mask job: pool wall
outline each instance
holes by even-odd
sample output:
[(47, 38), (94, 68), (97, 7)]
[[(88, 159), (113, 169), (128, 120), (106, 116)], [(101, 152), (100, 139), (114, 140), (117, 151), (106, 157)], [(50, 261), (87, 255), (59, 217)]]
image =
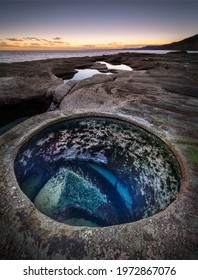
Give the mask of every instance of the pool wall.
[[(10, 259), (186, 259), (193, 258), (194, 254), (193, 247), (196, 243), (197, 233), (190, 218), (193, 219), (195, 205), (194, 199), (191, 194), (192, 190), (189, 183), (185, 160), (179, 150), (174, 147), (154, 128), (143, 125), (129, 118), (114, 114), (93, 112), (85, 113), (80, 111), (76, 113), (59, 111), (61, 112), (50, 112), (30, 119), (8, 132), (0, 138), (0, 149), (2, 160), (0, 164), (1, 187), (1, 194), (0, 225), (2, 229), (0, 238), (1, 252), (0, 251), (1, 258)], [(125, 120), (141, 127), (154, 133), (164, 141), (170, 148), (177, 159), (181, 174), (181, 182), (179, 194), (175, 201), (164, 210), (152, 216), (136, 222), (100, 228), (79, 227), (75, 227), (59, 223), (40, 213), (19, 187), (14, 173), (14, 169), (13, 165), (17, 154), (20, 148), (34, 135), (48, 126), (61, 121), (75, 118), (98, 115), (99, 116), (116, 118), (119, 120)]]
[(48, 127), (33, 137), (20, 149), (15, 162), (15, 172), (20, 187), (41, 212), (60, 222), (65, 222), (74, 218), (76, 223), (78, 218), (90, 220), (100, 226), (107, 226), (132, 222), (152, 215), (166, 208), (175, 198), (178, 192), (180, 183), (180, 171), (176, 160), (167, 145), (156, 136), (143, 129), (128, 122), (112, 118), (91, 116), (72, 119)]

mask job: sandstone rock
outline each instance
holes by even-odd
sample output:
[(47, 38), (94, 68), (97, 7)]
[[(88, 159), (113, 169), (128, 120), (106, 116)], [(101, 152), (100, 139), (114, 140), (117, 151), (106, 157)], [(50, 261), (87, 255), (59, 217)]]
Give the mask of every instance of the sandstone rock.
[(91, 69), (97, 69), (99, 71), (104, 72), (104, 73), (108, 71), (108, 69), (105, 64), (98, 63), (94, 63), (90, 68)]
[(114, 80), (114, 77), (112, 75), (102, 74), (97, 74), (87, 79), (78, 81), (78, 83), (71, 89), (70, 93), (72, 93), (77, 90), (81, 88), (85, 88), (89, 86), (105, 83), (109, 82)]
[(47, 91), (48, 83), (37, 77), (33, 78), (13, 77), (2, 77), (0, 80), (0, 127), (14, 121), (19, 118), (24, 118), (22, 117), (30, 116), (45, 112), (49, 106), (52, 98)]
[[(91, 67), (96, 61), (100, 61), (125, 63), (135, 69), (129, 78), (126, 73), (112, 75), (113, 80), (105, 80), (110, 78), (96, 77), (77, 83), (61, 103), (61, 107), (64, 111), (56, 111), (36, 116), (19, 125), (0, 137), (0, 174), (1, 180), (0, 184), (1, 194), (0, 199), (1, 205), (0, 214), (0, 259), (128, 259), (198, 259), (197, 224), (198, 203), (197, 180), (197, 166), (198, 162), (197, 153), (197, 118), (198, 58), (197, 54), (189, 54), (181, 55), (177, 54), (159, 55), (127, 53), (111, 56), (105, 55), (100, 57), (86, 58), (57, 59), (35, 62), (7, 64), (1, 64), (0, 70), (1, 84), (0, 104), (4, 106), (5, 110), (0, 109), (1, 116), (7, 119), (6, 112), (13, 111), (16, 120), (17, 115), (15, 110), (22, 111), (29, 107), (30, 103), (25, 103), (21, 108), (22, 101), (28, 101), (33, 97), (39, 102), (31, 103), (34, 108), (34, 112), (41, 102), (40, 95), (45, 100), (49, 90), (55, 90), (63, 81), (56, 77), (52, 69), (61, 68), (61, 74), (67, 71), (64, 65), (71, 63), (70, 68), (75, 69), (79, 67)], [(17, 184), (13, 167), (16, 153), (27, 140), (30, 135), (34, 136), (37, 129), (63, 119), (63, 115), (69, 118), (77, 111), (82, 108), (84, 113), (91, 111), (98, 112), (104, 111), (116, 114), (115, 117), (119, 115), (155, 133), (172, 146), (180, 164), (182, 176), (182, 184), (178, 198), (165, 210), (149, 218), (136, 222), (118, 226), (95, 229), (85, 228), (81, 229), (58, 223), (41, 214), (26, 197)], [(12, 197), (12, 187), (17, 187), (17, 189)], [(98, 79), (98, 83), (93, 81)]]
[(22, 101), (27, 100), (31, 100), (29, 99), (41, 96), (40, 97), (46, 96), (47, 91), (45, 85), (41, 82), (43, 81), (35, 78), (29, 79), (25, 79), (22, 77), (2, 77), (4, 78), (0, 78), (0, 106), (3, 106), (9, 104), (16, 104), (21, 102)]
[(63, 109), (76, 110), (79, 108), (84, 109), (95, 109), (93, 108), (100, 109), (109, 109), (109, 107), (113, 107), (117, 104), (113, 97), (109, 98), (109, 96), (105, 89), (99, 84), (100, 85), (95, 85), (91, 87), (87, 88), (81, 88), (75, 91), (70, 95), (65, 97), (62, 101), (60, 105), (60, 109), (63, 110)]
[(63, 99), (70, 91), (77, 83), (77, 81), (71, 81), (65, 84), (62, 84), (55, 88), (56, 89), (52, 92), (53, 98), (56, 102), (61, 102)]

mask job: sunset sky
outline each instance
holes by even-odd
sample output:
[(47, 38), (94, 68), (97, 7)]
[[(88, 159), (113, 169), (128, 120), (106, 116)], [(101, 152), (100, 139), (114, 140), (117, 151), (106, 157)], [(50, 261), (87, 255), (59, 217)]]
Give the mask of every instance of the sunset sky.
[(0, 50), (57, 49), (75, 49), (104, 48), (116, 48), (142, 46), (152, 44), (163, 44), (180, 40), (198, 33), (198, 0), (91, 0), (33, 0), (14, 1), (4, 0), (0, 0)]

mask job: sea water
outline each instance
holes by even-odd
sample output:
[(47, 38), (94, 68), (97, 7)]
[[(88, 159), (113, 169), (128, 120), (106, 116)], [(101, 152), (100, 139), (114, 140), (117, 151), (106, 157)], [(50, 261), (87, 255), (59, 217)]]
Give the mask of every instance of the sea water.
[(149, 53), (164, 54), (170, 51), (155, 51), (127, 50), (115, 49), (109, 50), (110, 49), (103, 50), (105, 49), (101, 50), (72, 50), (74, 51), (69, 50), (57, 51), (58, 50), (44, 51), (0, 51), (0, 63), (7, 63), (20, 62), (38, 60), (60, 58), (79, 57), (92, 56), (111, 55), (119, 53), (133, 52), (140, 53)]
[(88, 117), (70, 120), (53, 125), (40, 132), (27, 142), (20, 150), (15, 161), (15, 172), (19, 185), (23, 191), (35, 205), (38, 210), (44, 214), (59, 222), (82, 226), (107, 226), (131, 222), (147, 217), (167, 207), (175, 198), (179, 188), (180, 177), (176, 161), (171, 152), (162, 141), (150, 133), (138, 127), (126, 122), (110, 118), (98, 117)]

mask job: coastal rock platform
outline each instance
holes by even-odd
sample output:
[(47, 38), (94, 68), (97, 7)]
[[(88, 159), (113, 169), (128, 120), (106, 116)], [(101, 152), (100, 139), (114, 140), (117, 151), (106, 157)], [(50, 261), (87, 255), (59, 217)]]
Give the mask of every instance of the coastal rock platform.
[[(9, 64), (2, 64), (0, 74), (0, 102), (2, 125), (21, 117), (28, 117), (35, 115), (0, 136), (0, 205), (0, 259), (198, 259), (198, 176), (197, 172), (198, 162), (198, 112), (197, 108), (198, 78), (198, 54), (171, 53), (164, 55), (125, 53), (109, 56), (61, 59)], [(14, 171), (14, 161), (19, 150), (24, 143), (39, 131), (49, 125), (77, 116), (96, 116), (109, 116), (126, 120), (155, 134), (169, 145), (180, 165), (181, 177), (180, 191), (175, 200), (164, 210), (152, 216), (135, 222), (105, 227), (76, 227), (57, 222), (38, 211), (35, 206), (20, 189)], [(91, 68), (100, 70), (103, 74), (94, 76), (85, 80), (72, 82), (64, 85), (63, 79), (73, 75), (79, 69)], [(108, 69), (97, 64), (101, 61), (116, 64), (125, 64), (133, 68), (133, 71), (119, 71), (106, 76)], [(56, 103), (56, 110), (49, 112), (45, 112), (52, 101)], [(16, 108), (12, 112), (8, 114), (10, 108)], [(39, 102), (34, 103), (35, 99)]]

